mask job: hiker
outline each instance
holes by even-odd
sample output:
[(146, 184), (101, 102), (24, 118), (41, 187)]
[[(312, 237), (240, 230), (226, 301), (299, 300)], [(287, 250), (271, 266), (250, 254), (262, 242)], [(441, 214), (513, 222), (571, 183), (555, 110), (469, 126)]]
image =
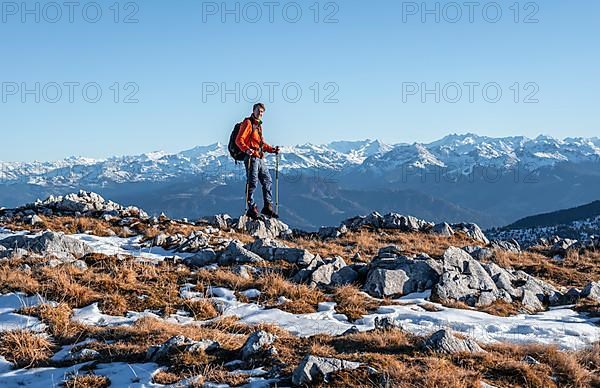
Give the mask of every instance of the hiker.
[(265, 111), (265, 106), (262, 102), (254, 105), (252, 115), (242, 122), (238, 133), (235, 142), (239, 149), (246, 154), (244, 158), (244, 164), (246, 169), (247, 189), (247, 193), (246, 200), (248, 208), (246, 215), (255, 220), (259, 218), (258, 208), (253, 199), (253, 195), (257, 185), (257, 181), (260, 181), (262, 187), (264, 206), (261, 213), (268, 217), (279, 218), (274, 209), (272, 201), (272, 179), (264, 158), (264, 152), (278, 154), (281, 148), (271, 146), (264, 141), (262, 130), (262, 117)]

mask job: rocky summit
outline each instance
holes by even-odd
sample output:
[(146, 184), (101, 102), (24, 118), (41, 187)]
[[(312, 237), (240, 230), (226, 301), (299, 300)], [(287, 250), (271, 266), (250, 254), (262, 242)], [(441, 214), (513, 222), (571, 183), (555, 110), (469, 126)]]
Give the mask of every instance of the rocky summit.
[[(397, 213), (358, 215), (313, 232), (290, 228), (284, 220), (267, 219), (256, 221), (220, 214), (195, 220), (177, 220), (164, 214), (153, 216), (136, 207), (126, 207), (88, 191), (50, 198), (0, 212), (0, 380), (12, 386), (38, 368), (30, 381), (40, 387), (54, 378), (69, 386), (102, 386), (128, 384), (167, 386), (520, 386), (598, 386), (600, 325), (600, 254), (591, 246), (564, 239), (541, 245), (523, 245), (514, 239), (489, 238), (476, 223), (433, 222)], [(125, 364), (137, 372), (124, 383), (117, 371)]]

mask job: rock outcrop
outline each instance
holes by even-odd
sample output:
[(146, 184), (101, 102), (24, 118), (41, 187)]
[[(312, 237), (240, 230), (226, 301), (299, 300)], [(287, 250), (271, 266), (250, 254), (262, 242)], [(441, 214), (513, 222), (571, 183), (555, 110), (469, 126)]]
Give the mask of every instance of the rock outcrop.
[(315, 381), (319, 381), (328, 382), (328, 376), (333, 372), (346, 369), (356, 369), (361, 365), (360, 363), (347, 361), (334, 358), (318, 357), (310, 355), (306, 355), (298, 367), (294, 371), (292, 377), (292, 383), (296, 385), (302, 385), (309, 384)]
[(475, 341), (469, 338), (464, 339), (456, 338), (448, 329), (443, 329), (434, 333), (425, 341), (424, 346), (425, 349), (435, 352), (450, 354), (461, 353), (461, 352), (468, 353), (478, 353), (485, 352)]
[(92, 249), (85, 243), (71, 237), (67, 236), (62, 233), (57, 233), (48, 231), (38, 236), (17, 235), (9, 237), (0, 241), (0, 245), (9, 250), (16, 250), (21, 249), (38, 255), (49, 256), (65, 261), (72, 261), (81, 258), (87, 254), (92, 252)]
[(250, 219), (245, 216), (243, 216), (238, 219), (237, 229), (246, 232), (253, 237), (262, 238), (285, 238), (292, 235), (292, 231), (289, 226), (278, 219), (272, 218), (267, 218), (263, 220), (257, 220), (255, 221)]
[(101, 196), (93, 192), (80, 191), (79, 193), (73, 193), (63, 196), (51, 196), (44, 200), (38, 200), (35, 202), (13, 210), (13, 213), (27, 213), (29, 210), (32, 214), (45, 215), (74, 215), (97, 216), (105, 215), (119, 217), (135, 217), (147, 219), (149, 215), (139, 208), (133, 206), (125, 207), (117, 203), (105, 199)]
[(495, 301), (500, 295), (498, 288), (490, 276), (485, 270), (480, 263), (463, 250), (455, 247), (450, 247), (444, 252), (443, 259), (443, 271), (439, 283), (434, 286), (432, 292), (432, 300), (444, 302), (454, 300), (461, 301), (471, 306), (483, 306), (488, 305)]
[(378, 256), (374, 258), (371, 263), (364, 289), (369, 294), (376, 297), (390, 297), (400, 296), (414, 292), (419, 292), (431, 288), (437, 284), (442, 273), (442, 266), (440, 262), (428, 257), (412, 258), (400, 254), (396, 247), (393, 246), (380, 249)]

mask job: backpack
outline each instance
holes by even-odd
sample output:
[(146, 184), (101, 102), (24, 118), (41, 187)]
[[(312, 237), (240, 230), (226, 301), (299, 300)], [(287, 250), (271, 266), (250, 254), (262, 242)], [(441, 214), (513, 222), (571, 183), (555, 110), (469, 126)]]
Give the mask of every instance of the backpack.
[(242, 123), (237, 123), (234, 128), (230, 136), (228, 147), (229, 152), (231, 156), (236, 162), (243, 161), (246, 155), (243, 151), (240, 150), (236, 143), (236, 139), (238, 135)]

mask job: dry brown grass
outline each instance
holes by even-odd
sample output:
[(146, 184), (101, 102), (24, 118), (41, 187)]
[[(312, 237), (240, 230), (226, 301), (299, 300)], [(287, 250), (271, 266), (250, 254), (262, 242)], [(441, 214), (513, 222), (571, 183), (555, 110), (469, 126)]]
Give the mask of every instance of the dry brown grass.
[(174, 384), (181, 380), (179, 376), (177, 374), (165, 371), (160, 371), (154, 375), (153, 378), (152, 382), (156, 384), (167, 385)]
[(330, 339), (333, 346), (339, 353), (374, 352), (384, 354), (391, 354), (404, 353), (412, 351), (419, 345), (421, 340), (417, 337), (397, 328), (389, 330), (376, 330), (368, 332), (360, 332), (337, 338)]
[(17, 291), (23, 292), (29, 294), (34, 294), (40, 291), (41, 287), (38, 281), (29, 274), (24, 272), (19, 271), (14, 267), (10, 267), (3, 263), (0, 266), (0, 293), (4, 294)]
[(0, 355), (4, 356), (8, 361), (21, 368), (26, 368), (46, 362), (53, 353), (54, 344), (42, 334), (40, 334), (25, 330), (14, 330), (0, 333)]
[[(366, 368), (335, 373), (330, 378), (333, 386), (400, 386), (429, 387), (450, 386), (467, 387), (476, 386), (482, 380), (497, 386), (516, 386), (547, 387), (562, 386), (585, 387), (597, 385), (600, 365), (600, 345), (578, 352), (562, 352), (551, 346), (502, 344), (485, 346), (487, 353), (480, 354), (442, 355), (422, 352), (422, 338), (397, 329), (362, 332), (339, 337), (319, 335), (308, 338), (300, 338), (272, 325), (244, 325), (237, 317), (226, 316), (204, 325), (178, 325), (151, 318), (143, 318), (132, 326), (97, 328), (85, 335), (98, 341), (84, 345), (101, 353), (101, 362), (121, 361), (132, 362), (143, 362), (147, 346), (160, 344), (174, 335), (182, 335), (196, 340), (209, 339), (219, 341), (225, 350), (214, 354), (198, 353), (174, 353), (162, 362), (170, 368), (155, 378), (156, 383), (173, 383), (187, 377), (202, 375), (202, 383), (207, 381), (237, 385), (247, 382), (247, 376), (232, 375), (223, 368), (222, 364), (237, 358), (237, 353), (249, 334), (258, 329), (270, 331), (278, 336), (275, 342), (277, 354), (260, 360), (263, 366), (279, 366), (284, 374), (289, 374), (306, 354), (363, 362), (376, 369), (377, 373), (369, 372)], [(541, 363), (532, 366), (521, 360), (529, 354)], [(63, 308), (51, 313), (65, 317), (69, 311)]]
[(196, 320), (206, 320), (214, 318), (220, 315), (214, 303), (214, 302), (209, 299), (196, 299), (194, 300), (187, 300), (183, 302), (186, 310), (190, 312), (192, 317)]
[[(221, 268), (213, 271), (205, 270), (199, 270), (196, 275), (196, 290), (202, 292), (208, 289), (208, 286), (217, 286), (226, 287), (235, 291), (240, 291), (252, 288), (256, 288), (262, 292), (257, 301), (259, 303), (269, 307), (276, 307), (288, 312), (297, 313), (309, 313), (317, 311), (317, 303), (328, 300), (324, 293), (318, 289), (310, 287), (304, 284), (298, 284), (287, 280), (282, 274), (273, 271), (268, 268), (262, 268), (268, 271), (255, 279), (251, 278), (247, 279), (232, 272), (231, 269)], [(277, 299), (282, 296), (290, 300), (280, 304)]]
[(85, 306), (102, 299), (102, 294), (82, 284), (78, 281), (78, 277), (86, 272), (70, 267), (57, 267), (53, 268), (49, 267), (44, 267), (33, 273), (34, 278), (42, 285), (41, 293), (49, 299), (61, 303), (65, 303), (77, 308)]
[[(423, 338), (406, 333), (399, 329), (355, 333), (340, 337), (322, 335), (306, 338), (291, 337), (277, 340), (276, 344), (279, 354), (276, 358), (286, 372), (291, 372), (289, 365), (296, 365), (305, 354), (311, 354), (363, 362), (379, 371), (375, 374), (362, 370), (338, 372), (331, 376), (330, 380), (334, 386), (398, 386), (421, 387), (478, 387), (481, 379), (495, 386), (550, 387), (562, 386), (583, 387), (597, 386), (600, 363), (600, 346), (597, 342), (592, 348), (577, 352), (563, 352), (552, 346), (503, 344), (485, 346), (487, 353), (447, 355), (426, 353), (422, 349)], [(527, 355), (535, 358), (540, 364), (531, 366), (522, 360)]]
[[(193, 232), (204, 230), (206, 225), (194, 225), (180, 222), (168, 219), (160, 219), (160, 222), (156, 225), (151, 224), (147, 221), (134, 218), (132, 224), (128, 226), (120, 226), (116, 222), (108, 221), (93, 217), (51, 216), (46, 216), (38, 215), (43, 221), (35, 225), (31, 225), (23, 221), (17, 220), (0, 225), (10, 230), (17, 231), (26, 230), (32, 232), (38, 232), (48, 230), (69, 234), (86, 233), (98, 236), (110, 236), (129, 237), (132, 235), (138, 235), (142, 236), (142, 241), (150, 241), (160, 234), (189, 236)], [(237, 239), (245, 243), (252, 242), (254, 239), (247, 234), (237, 232), (233, 230), (221, 231), (216, 236), (227, 237)]]
[(526, 312), (526, 308), (519, 302), (515, 300), (512, 304), (502, 300), (496, 300), (491, 304), (483, 307), (479, 307), (478, 310), (489, 314), (498, 316), (505, 317), (511, 316)]
[(315, 239), (298, 238), (288, 243), (291, 247), (303, 248), (322, 257), (333, 257), (337, 255), (348, 259), (357, 253), (368, 262), (376, 254), (380, 248), (389, 245), (397, 245), (408, 255), (426, 253), (432, 256), (440, 256), (450, 246), (480, 245), (480, 243), (459, 232), (451, 237), (446, 237), (430, 234), (411, 232), (403, 232), (396, 230), (387, 230), (375, 231), (363, 228), (357, 231), (351, 231), (339, 238), (327, 241)]
[(576, 355), (578, 362), (586, 369), (590, 371), (591, 377), (590, 385), (594, 387), (600, 386), (600, 342), (597, 341), (590, 347), (586, 349), (579, 351)]
[(460, 368), (447, 359), (432, 357), (424, 357), (413, 363), (410, 363), (408, 368), (397, 368), (384, 377), (384, 381), (393, 386), (410, 386), (431, 388), (438, 387), (476, 388), (480, 387), (480, 378), (478, 374), (474, 372)]
[(344, 314), (352, 321), (362, 318), (362, 316), (370, 313), (377, 309), (380, 305), (380, 303), (361, 292), (355, 285), (346, 285), (345, 286), (337, 287), (334, 291), (332, 297), (336, 304), (336, 312)]
[(75, 321), (71, 320), (72, 314), (72, 310), (68, 305), (63, 303), (55, 307), (48, 304), (44, 304), (32, 307), (27, 307), (18, 311), (19, 314), (34, 316), (38, 318), (44, 323), (48, 325), (48, 330), (59, 345), (64, 345), (71, 344), (76, 342), (89, 333), (91, 328)]
[[(79, 308), (97, 302), (104, 313), (122, 315), (128, 311), (160, 310), (166, 317), (181, 308), (194, 313), (200, 312), (190, 310), (191, 307), (199, 308), (180, 297), (180, 286), (190, 280), (190, 272), (187, 267), (168, 263), (154, 264), (137, 262), (133, 257), (120, 260), (96, 254), (84, 257), (89, 266), (88, 270), (80, 270), (70, 266), (44, 267), (33, 270), (31, 274), (22, 273), (16, 270), (19, 262), (4, 262), (0, 264), (0, 277), (6, 280), (4, 291), (23, 291), (27, 293), (37, 292), (49, 300), (65, 303), (74, 308)], [(204, 312), (209, 313), (208, 304)]]
[(203, 269), (198, 270), (195, 275), (197, 284), (196, 288), (199, 290), (206, 290), (208, 286), (215, 286), (226, 287), (235, 291), (248, 289), (252, 287), (253, 283), (253, 279), (247, 279), (239, 275), (232, 272), (230, 268), (219, 268), (219, 269), (210, 271)]
[[(484, 354), (472, 355), (469, 361), (464, 361), (466, 366), (477, 369), (485, 368), (494, 375), (493, 380), (502, 382), (522, 385), (527, 384), (538, 387), (559, 386), (589, 387), (594, 375), (578, 360), (580, 353), (575, 352), (559, 351), (555, 346), (542, 345), (494, 344), (487, 347), (488, 353)], [(539, 361), (540, 365), (530, 365), (521, 360), (528, 355)]]
[(111, 384), (110, 380), (105, 376), (95, 375), (91, 374), (81, 375), (77, 374), (72, 376), (65, 380), (64, 385), (65, 388), (108, 388)]
[[(293, 283), (287, 280), (280, 274), (272, 272), (264, 274), (253, 283), (256, 288), (262, 291), (258, 301), (269, 306), (276, 307), (286, 311), (298, 314), (316, 312), (318, 303), (327, 300), (325, 295), (319, 289), (310, 287), (304, 284), (299, 284)], [(280, 304), (276, 301), (281, 295), (291, 301)]]
[(38, 232), (48, 230), (70, 234), (83, 233), (90, 233), (99, 236), (103, 236), (118, 235), (122, 234), (122, 228), (113, 225), (106, 221), (91, 217), (50, 216), (46, 216), (38, 215), (43, 221), (33, 226), (27, 223), (19, 221), (14, 221), (10, 223), (5, 223), (1, 225), (10, 230), (18, 231), (27, 230), (33, 232)]
[(578, 287), (582, 288), (590, 282), (595, 281), (600, 278), (600, 253), (591, 251), (578, 252), (572, 250), (568, 252), (567, 257), (563, 260), (554, 260), (540, 253), (527, 251), (520, 254), (494, 249), (495, 255), (492, 261), (505, 268), (509, 267), (526, 272), (556, 286), (573, 287)]
[[(286, 263), (267, 262), (260, 265), (261, 275), (245, 279), (224, 267), (214, 271), (200, 270), (194, 274), (187, 268), (171, 263), (157, 265), (140, 263), (134, 259), (92, 254), (84, 258), (89, 267), (87, 272), (68, 267), (36, 268), (37, 259), (27, 258), (0, 262), (0, 292), (39, 292), (48, 299), (63, 302), (55, 307), (44, 305), (21, 309), (19, 313), (36, 316), (48, 325), (48, 332), (58, 345), (71, 344), (88, 337), (95, 341), (84, 346), (100, 353), (100, 362), (144, 362), (147, 347), (160, 344), (175, 335), (183, 335), (195, 340), (209, 339), (221, 343), (222, 349), (216, 352), (175, 353), (160, 362), (169, 368), (154, 377), (156, 383), (174, 383), (186, 377), (199, 376), (198, 385), (207, 381), (237, 385), (247, 382), (247, 376), (230, 374), (223, 366), (226, 362), (239, 358), (239, 350), (253, 330), (265, 330), (276, 335), (277, 354), (260, 360), (265, 367), (279, 367), (284, 375), (291, 373), (306, 354), (364, 362), (378, 370), (376, 374), (363, 367), (353, 371), (342, 371), (331, 376), (331, 386), (474, 387), (482, 380), (500, 387), (510, 386), (539, 387), (568, 386), (575, 387), (600, 386), (600, 345), (578, 352), (563, 352), (551, 347), (503, 344), (485, 346), (487, 353), (455, 356), (426, 353), (420, 349), (423, 339), (398, 329), (363, 332), (337, 337), (320, 335), (309, 338), (299, 338), (272, 324), (246, 325), (235, 316), (221, 316), (210, 299), (184, 300), (179, 295), (180, 287), (186, 283), (196, 284), (196, 291), (203, 292), (210, 286), (222, 286), (238, 291), (256, 287), (263, 292), (258, 301), (268, 308), (275, 307), (294, 313), (315, 312), (319, 302), (335, 300), (339, 312), (355, 320), (392, 301), (377, 301), (361, 293), (355, 284), (333, 289), (331, 297), (316, 288), (290, 282), (286, 277), (295, 267)], [(408, 254), (424, 253), (439, 257), (449, 245), (462, 246), (477, 243), (460, 234), (451, 238), (394, 231), (369, 231), (365, 229), (328, 242), (298, 239), (290, 244), (327, 257), (338, 255), (346, 258), (358, 252), (368, 261), (382, 246), (396, 244)], [(540, 276), (556, 284), (582, 285), (590, 277), (597, 275), (593, 254), (571, 255), (562, 263), (552, 261), (538, 253), (512, 254), (500, 251), (495, 260)], [(109, 327), (91, 327), (71, 321), (72, 309), (97, 302), (104, 313), (122, 315), (127, 311), (158, 310), (165, 316), (181, 309), (189, 312), (197, 320), (213, 319), (210, 323), (179, 325), (152, 318), (142, 318), (131, 326)], [(46, 365), (54, 347), (51, 341), (38, 335), (15, 332), (18, 340), (1, 334), (0, 353), (12, 351), (23, 365)], [(175, 233), (190, 234), (191, 226), (163, 221), (158, 227), (135, 226), (149, 237), (168, 228)], [(502, 316), (515, 314), (520, 307), (499, 302), (487, 308), (487, 312)], [(69, 386), (106, 386), (95, 376), (81, 376)], [(577, 309), (591, 313), (598, 312), (598, 306), (580, 300)], [(252, 237), (222, 230), (219, 234), (250, 243)], [(105, 224), (86, 223), (63, 225), (67, 228), (102, 228)], [(17, 271), (18, 265), (29, 263), (33, 268), (31, 273)], [(521, 360), (528, 354), (541, 363), (532, 366)], [(280, 305), (277, 300), (281, 295), (291, 301)], [(469, 308), (458, 301), (450, 307)]]

